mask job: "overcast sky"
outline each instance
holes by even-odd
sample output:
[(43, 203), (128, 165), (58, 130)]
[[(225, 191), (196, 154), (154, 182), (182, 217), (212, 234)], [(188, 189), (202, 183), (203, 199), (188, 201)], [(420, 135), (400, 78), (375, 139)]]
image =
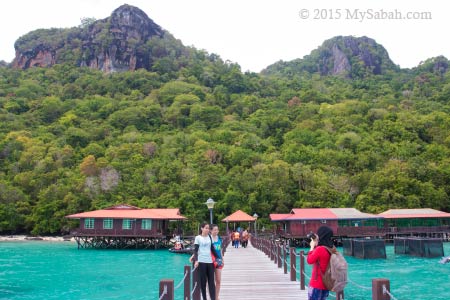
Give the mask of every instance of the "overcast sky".
[(158, 24), (184, 43), (219, 55), (224, 59), (240, 64), (244, 72), (248, 70), (257, 72), (278, 60), (290, 60), (303, 57), (321, 45), (323, 41), (337, 35), (369, 36), (385, 47), (394, 63), (403, 68), (410, 68), (416, 66), (425, 59), (440, 55), (450, 58), (450, 42), (447, 31), (450, 27), (450, 19), (446, 2), (437, 0), (413, 0), (409, 1), (397, 0), (364, 0), (354, 1), (316, 0), (312, 1), (286, 0), (271, 1), (266, 0), (114, 0), (14, 0), (0, 2), (0, 60), (12, 61), (15, 55), (14, 42), (21, 36), (33, 30), (43, 28), (65, 28), (78, 26), (82, 17), (90, 17), (101, 19), (109, 17), (113, 10), (125, 3), (136, 6), (141, 9)]

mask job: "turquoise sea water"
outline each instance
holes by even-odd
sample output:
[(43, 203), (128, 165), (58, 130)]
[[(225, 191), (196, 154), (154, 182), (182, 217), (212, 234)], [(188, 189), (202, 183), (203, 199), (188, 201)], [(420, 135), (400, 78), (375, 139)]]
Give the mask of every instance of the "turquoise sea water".
[[(28, 242), (0, 242), (0, 299), (16, 300), (29, 299), (37, 300), (52, 299), (158, 299), (159, 280), (163, 278), (173, 278), (176, 284), (183, 278), (183, 266), (188, 263), (189, 256), (170, 253), (166, 250), (77, 250), (76, 243), (62, 242), (57, 243), (34, 241)], [(387, 259), (366, 260), (347, 257), (349, 264), (349, 277), (351, 281), (345, 291), (345, 298), (349, 300), (371, 300), (371, 278), (387, 278), (391, 280), (391, 292), (398, 300), (425, 299), (450, 299), (450, 264), (443, 265), (438, 263), (438, 259), (414, 258), (407, 256), (393, 254), (393, 246), (387, 246)], [(182, 286), (176, 293), (176, 299), (182, 300)], [(448, 242), (445, 246), (445, 254), (450, 256), (450, 245)], [(311, 271), (307, 266), (307, 275)]]
[[(395, 255), (393, 245), (387, 245), (386, 248), (387, 259), (362, 259), (345, 256), (349, 266), (349, 272), (348, 274), (350, 281), (346, 287), (344, 293), (345, 299), (352, 300), (370, 300), (372, 296), (371, 286), (373, 278), (385, 278), (390, 280), (390, 290), (392, 295), (399, 300), (426, 300), (431, 299), (450, 300), (450, 264), (439, 264), (440, 258), (425, 258), (413, 257), (405, 255)], [(444, 243), (444, 255), (450, 255), (450, 243)], [(306, 274), (311, 274), (310, 266), (306, 266)]]
[[(60, 242), (56, 243), (33, 241), (31, 242), (0, 242), (0, 299), (16, 300), (29, 299), (37, 300), (52, 299), (64, 299), (69, 300), (90, 299), (158, 299), (159, 279), (164, 278), (173, 278), (176, 285), (183, 277), (184, 265), (188, 264), (189, 255), (171, 254), (166, 250), (77, 250), (76, 243), (68, 242)], [(176, 298), (182, 300), (182, 286)]]

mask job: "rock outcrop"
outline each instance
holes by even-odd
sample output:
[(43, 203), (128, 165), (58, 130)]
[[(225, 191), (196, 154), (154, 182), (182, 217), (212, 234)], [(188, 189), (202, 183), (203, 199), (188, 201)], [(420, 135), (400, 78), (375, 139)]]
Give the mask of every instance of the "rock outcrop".
[(87, 66), (109, 72), (133, 70), (141, 68), (150, 69), (151, 65), (148, 42), (153, 38), (163, 38), (165, 34), (162, 28), (151, 20), (143, 11), (138, 8), (125, 4), (116, 9), (109, 18), (93, 22), (88, 26), (65, 29), (37, 30), (22, 37), (15, 43), (16, 55), (11, 65), (16, 68), (26, 69), (34, 66), (47, 67), (60, 63), (70, 62), (80, 66)]
[[(315, 73), (319, 73), (322, 75), (335, 75), (347, 77), (363, 77), (372, 74), (378, 75), (384, 73), (388, 70), (399, 70), (399, 67), (394, 64), (390, 59), (388, 54), (384, 47), (378, 44), (372, 39), (367, 37), (337, 36), (324, 42), (320, 47), (312, 51), (311, 54), (299, 59), (287, 62), (278, 62), (268, 67), (262, 72), (268, 74), (278, 73), (291, 76), (296, 73), (306, 72)], [(290, 70), (288, 75), (285, 70)]]

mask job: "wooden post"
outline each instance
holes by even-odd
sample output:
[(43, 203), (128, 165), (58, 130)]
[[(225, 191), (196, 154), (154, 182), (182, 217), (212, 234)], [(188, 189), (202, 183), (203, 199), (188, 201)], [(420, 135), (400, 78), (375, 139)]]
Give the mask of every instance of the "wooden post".
[(296, 270), (295, 272), (296, 262), (295, 249), (296, 248), (292, 247), (290, 249), (290, 280), (292, 281), (296, 281)]
[(185, 276), (184, 285), (184, 296), (183, 300), (191, 300), (191, 275), (190, 277), (191, 271), (191, 266), (187, 265), (184, 268), (184, 274), (188, 274)]
[(283, 244), (283, 258), (284, 270), (284, 274), (287, 274), (287, 256), (286, 243), (286, 239)]
[[(305, 269), (305, 262), (304, 253), (303, 249), (300, 253), (300, 288), (301, 290), (305, 290), (305, 273), (304, 275)], [(339, 300), (338, 298), (337, 300)]]
[(390, 290), (390, 283), (388, 279), (378, 278), (380, 279), (372, 279), (372, 299), (375, 300), (389, 300), (392, 298), (386, 293), (385, 295), (383, 292), (383, 287), (384, 285), (389, 292)]
[[(174, 280), (170, 279), (162, 279), (161, 281), (160, 279), (159, 290), (159, 296), (161, 300), (174, 300)], [(164, 293), (164, 297), (163, 295)]]
[(344, 300), (344, 292), (343, 290), (341, 291), (336, 293), (336, 300)]
[(195, 288), (195, 290), (193, 290), (192, 298), (194, 300), (201, 300), (200, 283), (198, 268), (193, 272), (193, 277), (192, 281), (193, 285), (193, 289)]
[(270, 241), (270, 258), (273, 262), (275, 258), (274, 251), (274, 243), (275, 243), (274, 241)]
[(282, 254), (281, 249), (283, 245), (281, 241), (280, 243), (277, 244), (277, 256), (278, 268), (281, 268), (282, 266)]
[(279, 260), (278, 253), (278, 242), (274, 241), (273, 243), (274, 259), (274, 264), (278, 264), (278, 258)]

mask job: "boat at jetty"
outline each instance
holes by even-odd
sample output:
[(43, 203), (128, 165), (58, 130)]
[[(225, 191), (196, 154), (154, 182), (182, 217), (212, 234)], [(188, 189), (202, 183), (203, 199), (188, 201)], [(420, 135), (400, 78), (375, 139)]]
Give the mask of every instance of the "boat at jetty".
[(179, 249), (175, 249), (173, 246), (173, 248), (169, 248), (169, 252), (173, 253), (182, 254), (192, 254), (194, 251), (195, 250), (191, 247), (183, 248)]
[(439, 262), (442, 264), (450, 263), (450, 256), (445, 256), (447, 257), (442, 257), (442, 258)]

